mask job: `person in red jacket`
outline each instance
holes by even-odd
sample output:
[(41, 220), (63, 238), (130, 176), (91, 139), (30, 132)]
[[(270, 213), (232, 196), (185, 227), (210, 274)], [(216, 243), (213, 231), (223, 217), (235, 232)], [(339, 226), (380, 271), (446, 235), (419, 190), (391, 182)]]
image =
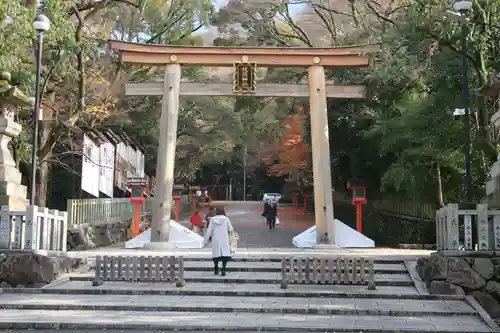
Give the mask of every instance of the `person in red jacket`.
[(190, 219), (190, 223), (193, 231), (198, 234), (202, 236), (203, 235), (203, 231), (202, 233), (204, 223), (203, 222), (202, 217), (197, 210), (191, 215)]

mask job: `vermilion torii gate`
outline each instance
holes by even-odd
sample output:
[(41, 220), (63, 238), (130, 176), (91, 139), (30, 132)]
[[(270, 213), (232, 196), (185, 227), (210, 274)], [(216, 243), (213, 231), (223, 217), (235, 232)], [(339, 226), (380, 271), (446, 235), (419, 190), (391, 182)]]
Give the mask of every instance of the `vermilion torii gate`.
[[(165, 66), (164, 83), (127, 84), (127, 93), (131, 95), (163, 95), (156, 177), (156, 189), (150, 248), (168, 247), (169, 226), (172, 203), (172, 197), (179, 102), (179, 95), (205, 95), (214, 96), (235, 95), (268, 96), (309, 96), (311, 127), (315, 208), (315, 215), (318, 243), (335, 244), (335, 228), (333, 211), (329, 141), (328, 134), (327, 97), (346, 98), (365, 98), (365, 87), (326, 85), (324, 68), (353, 68), (368, 67), (371, 60), (371, 54), (378, 51), (379, 47), (369, 46), (360, 46), (329, 48), (249, 48), (209, 47), (177, 47), (162, 45), (139, 44), (116, 41), (110, 41), (111, 48), (119, 53), (122, 62), (136, 64)], [(256, 67), (308, 67), (308, 87), (297, 85), (256, 84), (253, 72)], [(235, 81), (232, 87), (225, 84), (181, 83), (181, 66), (188, 67), (235, 67)]]

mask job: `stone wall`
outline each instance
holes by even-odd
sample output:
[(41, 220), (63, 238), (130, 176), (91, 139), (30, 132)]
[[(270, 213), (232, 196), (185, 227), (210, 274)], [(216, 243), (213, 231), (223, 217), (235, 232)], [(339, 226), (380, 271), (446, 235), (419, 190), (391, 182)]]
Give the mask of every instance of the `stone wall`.
[(457, 252), (456, 255), (445, 256), (436, 252), (429, 257), (419, 258), (417, 265), (417, 270), (421, 278), (426, 284), (429, 293), (434, 294), (461, 295), (472, 295), (490, 315), (493, 319), (500, 319), (500, 257), (493, 253), (488, 253), (472, 252), (464, 253)]
[[(127, 241), (129, 239), (128, 232), (132, 223), (132, 219), (120, 222), (111, 222), (96, 226), (82, 225), (76, 228), (72, 228), (68, 229), (67, 246), (67, 251), (83, 250), (93, 248), (110, 246)], [(141, 226), (141, 233), (145, 228), (149, 227), (148, 222), (151, 218), (151, 216), (142, 217)]]
[(71, 258), (64, 256), (47, 256), (27, 251), (4, 251), (0, 253), (0, 288), (9, 288), (13, 287), (20, 288), (28, 288), (32, 287), (37, 288), (41, 287), (51, 282), (62, 274), (69, 273), (86, 264), (86, 260), (77, 258)]

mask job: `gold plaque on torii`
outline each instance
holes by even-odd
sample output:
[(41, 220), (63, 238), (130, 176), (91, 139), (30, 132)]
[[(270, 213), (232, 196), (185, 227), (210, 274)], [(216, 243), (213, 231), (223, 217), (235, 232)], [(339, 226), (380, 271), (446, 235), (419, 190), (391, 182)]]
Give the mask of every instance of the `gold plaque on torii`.
[(234, 63), (233, 84), (233, 93), (256, 93), (256, 72), (257, 68), (256, 63), (247, 62), (247, 61), (240, 62)]

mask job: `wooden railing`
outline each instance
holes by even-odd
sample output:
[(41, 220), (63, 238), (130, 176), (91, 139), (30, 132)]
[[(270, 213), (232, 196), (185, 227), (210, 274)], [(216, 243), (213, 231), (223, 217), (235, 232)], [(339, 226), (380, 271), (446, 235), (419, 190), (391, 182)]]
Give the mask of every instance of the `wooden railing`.
[[(435, 205), (419, 202), (415, 200), (404, 200), (388, 198), (383, 199), (374, 199), (376, 200), (369, 199), (365, 206), (367, 209), (398, 216), (408, 217), (418, 219), (433, 221), (436, 215), (436, 209)], [(339, 202), (349, 204), (351, 203), (351, 196), (349, 193), (333, 191), (333, 198), (334, 202)]]
[(120, 281), (147, 282), (175, 282), (177, 287), (181, 287), (185, 285), (184, 274), (184, 260), (182, 256), (124, 256), (96, 256), (95, 276), (93, 282), (93, 286), (100, 286), (106, 281)]
[(35, 206), (28, 206), (26, 211), (11, 211), (8, 206), (1, 206), (0, 229), (0, 248), (7, 249), (45, 250), (58, 251), (66, 251), (67, 237), (67, 213), (56, 210), (50, 210), (47, 208)]
[(374, 263), (372, 259), (358, 258), (346, 258), (336, 257), (314, 258), (282, 258), (282, 272), (281, 289), (288, 289), (288, 283), (299, 284), (335, 284), (358, 285), (367, 285), (369, 290), (376, 290), (374, 275)]
[(500, 250), (500, 210), (493, 209), (489, 210), (487, 204), (478, 204), (475, 209), (459, 209), (458, 204), (450, 204), (438, 210), (436, 214), (436, 241), (438, 250), (450, 250), (485, 251)]

